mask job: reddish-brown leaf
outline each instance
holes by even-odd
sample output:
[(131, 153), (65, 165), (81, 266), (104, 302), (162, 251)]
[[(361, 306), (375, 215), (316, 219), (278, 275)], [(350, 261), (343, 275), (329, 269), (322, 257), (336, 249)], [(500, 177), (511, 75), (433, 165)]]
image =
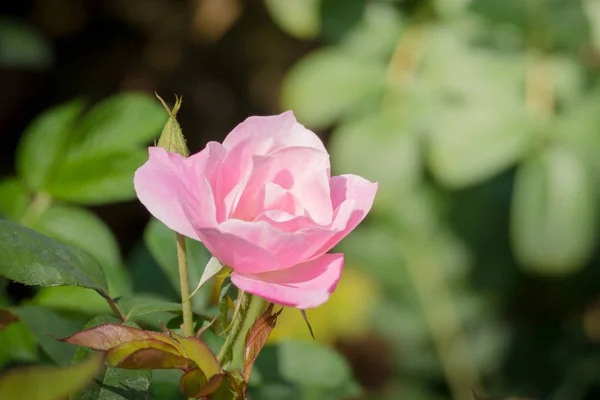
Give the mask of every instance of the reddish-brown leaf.
[(183, 337), (173, 333), (173, 338), (179, 342), (187, 357), (197, 365), (203, 372), (209, 380), (213, 376), (221, 373), (221, 368), (219, 363), (215, 356), (208, 346), (201, 340), (195, 337)]
[(18, 316), (17, 316), (8, 310), (6, 309), (0, 309), (0, 331), (1, 331), (11, 324), (15, 322), (20, 321), (19, 320)]
[(276, 324), (277, 318), (284, 308), (273, 314), (274, 304), (271, 303), (263, 314), (261, 314), (247, 334), (244, 349), (244, 356), (243, 377), (246, 382), (249, 380), (255, 360), (267, 341), (268, 337)]
[[(106, 365), (113, 366), (121, 365), (125, 359), (138, 352), (144, 349), (154, 349), (166, 353), (163, 357), (163, 361), (167, 364), (162, 365), (160, 369), (169, 368), (179, 368), (179, 365), (187, 365), (184, 363), (182, 364), (181, 358), (185, 359), (186, 357), (182, 354), (173, 346), (162, 341), (153, 339), (147, 339), (143, 340), (126, 342), (108, 351), (106, 355)], [(152, 365), (159, 361), (157, 356), (152, 356)], [(148, 357), (148, 352), (141, 354)], [(176, 356), (171, 358), (168, 354)], [(151, 369), (149, 368), (140, 368), (143, 369)], [(137, 357), (139, 359), (139, 353)], [(173, 367), (173, 362), (175, 363)]]
[(166, 335), (157, 332), (147, 331), (123, 325), (113, 324), (104, 324), (89, 329), (78, 332), (68, 337), (59, 340), (67, 343), (90, 348), (101, 351), (108, 351), (124, 343), (142, 340), (157, 340), (168, 344), (183, 352), (183, 350), (177, 341)]
[[(148, 370), (157, 369), (178, 369), (187, 370), (190, 366), (189, 360), (181, 356), (154, 348), (143, 348), (132, 353), (128, 356), (120, 360), (114, 367), (126, 369), (144, 369)], [(110, 351), (106, 354), (110, 356)]]

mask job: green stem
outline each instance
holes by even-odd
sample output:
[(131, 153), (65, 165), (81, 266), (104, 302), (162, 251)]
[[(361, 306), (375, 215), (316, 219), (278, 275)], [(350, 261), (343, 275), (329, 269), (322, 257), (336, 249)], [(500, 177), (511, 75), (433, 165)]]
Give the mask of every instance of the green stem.
[(225, 342), (219, 352), (217, 358), (221, 366), (230, 361), (230, 355), (235, 344), (240, 338), (247, 315), (252, 303), (254, 296), (240, 290), (238, 298), (239, 306), (236, 313), (233, 316), (231, 328)]
[(183, 319), (183, 336), (194, 336), (193, 316), (190, 297), (188, 271), (185, 237), (183, 235), (176, 233), (177, 241), (177, 252), (179, 272), (182, 303)]
[(110, 307), (111, 309), (119, 319), (124, 323), (127, 319), (121, 312), (114, 301), (111, 297), (107, 295), (108, 296), (104, 296), (104, 298)]

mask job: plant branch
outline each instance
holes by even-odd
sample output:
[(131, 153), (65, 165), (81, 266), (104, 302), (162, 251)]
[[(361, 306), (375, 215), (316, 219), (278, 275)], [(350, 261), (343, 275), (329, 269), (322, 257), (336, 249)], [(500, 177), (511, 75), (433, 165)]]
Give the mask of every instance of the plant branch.
[(185, 237), (177, 232), (176, 236), (178, 264), (180, 281), (181, 298), (182, 300), (183, 322), (183, 336), (194, 336), (193, 316), (192, 311), (189, 287), (189, 283), (187, 259)]
[(124, 322), (128, 319), (121, 312), (114, 301), (111, 297), (107, 295), (108, 296), (103, 296), (106, 302), (107, 302), (111, 309), (119, 319), (123, 322)]
[(254, 296), (250, 294), (240, 290), (237, 301), (239, 302), (239, 306), (233, 316), (232, 321), (231, 328), (227, 337), (217, 356), (219, 363), (223, 366), (226, 362), (231, 361), (229, 357), (235, 344), (240, 338), (243, 329), (244, 323), (251, 305)]

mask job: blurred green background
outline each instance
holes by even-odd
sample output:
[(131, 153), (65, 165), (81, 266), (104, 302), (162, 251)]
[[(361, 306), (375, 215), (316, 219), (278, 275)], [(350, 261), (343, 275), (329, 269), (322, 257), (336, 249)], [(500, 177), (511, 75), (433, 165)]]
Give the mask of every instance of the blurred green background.
[[(358, 384), (365, 390), (355, 398), (426, 400), (470, 398), (472, 389), (484, 399), (527, 397), (552, 400), (600, 399), (600, 239), (598, 235), (600, 170), (600, 0), (30, 0), (1, 2), (0, 9), (0, 176), (0, 214), (55, 238), (88, 249), (104, 266), (113, 296), (138, 290), (177, 301), (175, 265), (161, 247), (165, 232), (134, 199), (132, 172), (145, 160), (145, 145), (156, 138), (167, 117), (151, 93), (155, 90), (170, 102), (176, 93), (185, 99), (179, 118), (192, 151), (199, 151), (208, 140), (220, 140), (246, 116), (274, 114), (292, 108), (299, 121), (319, 134), (330, 149), (333, 173), (357, 173), (381, 184), (369, 219), (338, 246), (346, 255), (346, 268), (338, 290), (324, 307), (307, 312), (318, 341), (334, 347), (345, 357)], [(0, 304), (41, 304), (79, 324), (107, 307), (96, 295), (80, 288), (30, 288), (0, 279)], [(44, 360), (46, 349), (32, 324), (18, 323), (0, 332), (0, 365), (11, 366)], [(291, 338), (312, 341), (299, 313), (286, 309), (272, 340)], [(195, 274), (199, 275), (208, 255), (196, 247)], [(194, 304), (198, 310), (215, 301), (213, 293), (204, 293)], [(294, 398), (274, 389), (255, 398)], [(303, 399), (342, 397), (305, 394)]]

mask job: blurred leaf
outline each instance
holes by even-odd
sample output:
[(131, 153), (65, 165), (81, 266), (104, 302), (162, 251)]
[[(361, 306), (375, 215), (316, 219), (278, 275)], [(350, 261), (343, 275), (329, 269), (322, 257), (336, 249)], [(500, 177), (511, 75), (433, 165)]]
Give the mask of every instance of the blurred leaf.
[(320, 31), (320, 5), (323, 0), (265, 0), (265, 5), (273, 20), (279, 27), (287, 33), (300, 39), (312, 39), (316, 38)]
[(106, 301), (95, 290), (74, 286), (60, 286), (56, 287), (43, 287), (38, 290), (35, 296), (30, 304), (49, 308), (58, 311), (69, 311), (81, 313), (91, 316), (101, 314), (109, 314), (112, 312)]
[(550, 147), (540, 154), (530, 158), (519, 168), (515, 184), (511, 220), (512, 241), (516, 255), (522, 265), (530, 271), (550, 275), (561, 275), (573, 272), (584, 266), (593, 251), (596, 238), (596, 192), (586, 168), (581, 159), (567, 149), (559, 147)]
[(600, 90), (596, 88), (580, 100), (574, 103), (562, 114), (558, 116), (553, 120), (548, 133), (549, 138), (575, 151), (588, 164), (594, 169), (597, 177), (600, 177), (600, 146), (600, 113), (597, 112), (600, 107)]
[(127, 153), (123, 150), (137, 150), (157, 139), (168, 117), (161, 105), (154, 97), (143, 93), (122, 93), (110, 97), (98, 103), (88, 111), (81, 122), (77, 127), (73, 136), (73, 140), (69, 144), (69, 153), (67, 159), (80, 159), (100, 153), (105, 154), (112, 154)]
[(17, 172), (29, 188), (36, 191), (42, 189), (55, 172), (57, 167), (64, 159), (64, 154), (68, 145), (68, 140), (78, 117), (82, 114), (83, 104), (79, 101), (73, 101), (50, 109), (39, 115), (29, 124), (19, 145), (16, 156), (16, 166)]
[(396, 117), (375, 114), (358, 120), (349, 120), (334, 130), (329, 143), (333, 173), (351, 173), (356, 174), (380, 183), (375, 205), (394, 209), (397, 205), (399, 196), (406, 193), (410, 193), (421, 178), (421, 165), (419, 143), (419, 139), (406, 121)]
[[(175, 233), (169, 229), (158, 220), (152, 218), (146, 228), (144, 235), (144, 240), (153, 257), (169, 280), (173, 288), (179, 292), (179, 277)], [(197, 284), (201, 279), (203, 271), (211, 256), (201, 242), (186, 238), (186, 247), (188, 256), (188, 260), (190, 291), (194, 290)], [(196, 295), (192, 299), (193, 307), (197, 310), (205, 307), (211, 292), (210, 285), (204, 285)]]
[(165, 282), (171, 282), (157, 262), (150, 253), (146, 245), (142, 242), (138, 242), (131, 252), (127, 265), (131, 275), (131, 279), (135, 293), (149, 293), (156, 294), (167, 299), (172, 300), (180, 301), (180, 296), (178, 295), (174, 286), (170, 284), (165, 284)]
[(246, 335), (244, 347), (244, 352), (243, 375), (245, 381), (248, 382), (251, 375), (254, 363), (265, 344), (271, 332), (276, 326), (277, 319), (283, 310), (283, 307), (277, 312), (273, 313), (274, 304), (270, 303), (264, 313), (260, 315)]
[(134, 320), (139, 317), (149, 314), (160, 312), (166, 312), (181, 313), (181, 304), (164, 300), (155, 296), (145, 295), (138, 295), (134, 296), (129, 296), (118, 299), (117, 303), (124, 316), (128, 319)]
[(34, 362), (39, 358), (39, 353), (36, 341), (28, 327), (22, 322), (16, 322), (0, 331), (0, 368), (4, 363), (19, 362), (29, 363)]
[(26, 189), (18, 179), (14, 177), (10, 177), (0, 181), (0, 215), (8, 219), (15, 221), (17, 221), (21, 219), (27, 208), (29, 201), (29, 197)]
[(76, 203), (94, 205), (129, 200), (135, 198), (133, 179), (134, 173), (148, 158), (147, 149), (129, 149), (109, 152), (102, 152), (82, 153), (80, 157), (67, 158), (59, 167), (52, 179), (44, 188), (47, 193), (58, 199), (65, 200)]
[(508, 0), (501, 2), (493, 0), (472, 0), (470, 6), (472, 10), (500, 26), (509, 24), (519, 28), (521, 34), (526, 37), (527, 41), (545, 49), (576, 49), (587, 40), (589, 32), (589, 26), (584, 14), (581, 1), (548, 0), (536, 2), (530, 2), (518, 0)]
[(29, 25), (5, 18), (0, 18), (0, 67), (12, 69), (19, 69), (42, 70), (48, 68), (53, 63), (54, 59), (53, 53), (49, 42), (42, 34)]
[(318, 344), (314, 342), (307, 342), (287, 341), (279, 344), (278, 351), (279, 370), (283, 378), (290, 382), (303, 386), (327, 388), (336, 388), (343, 385), (351, 380), (351, 370), (343, 357), (332, 349)]
[(14, 323), (19, 321), (19, 318), (14, 314), (8, 310), (6, 309), (0, 309), (0, 331), (4, 330), (5, 329), (10, 325)]
[(98, 373), (101, 368), (101, 357), (93, 357), (84, 363), (64, 368), (59, 368), (51, 366), (44, 366), (30, 367), (12, 370), (4, 374), (0, 379), (0, 398), (7, 399), (50, 400), (60, 400), (71, 394), (75, 394), (85, 387)]
[(342, 48), (353, 55), (370, 61), (375, 60), (387, 63), (391, 57), (398, 43), (402, 33), (403, 23), (403, 18), (401, 14), (395, 6), (388, 2), (367, 2), (363, 19), (350, 31), (346, 34), (340, 44)]
[(46, 354), (55, 362), (59, 365), (68, 365), (75, 351), (73, 347), (58, 341), (54, 338), (67, 336), (78, 330), (83, 326), (83, 322), (65, 318), (47, 308), (27, 306), (21, 307), (11, 308), (11, 311), (17, 315), (23, 323), (27, 325), (38, 342)]
[(320, 11), (321, 15), (322, 35), (325, 40), (330, 43), (338, 43), (354, 28), (359, 24), (363, 16), (367, 1), (365, 0), (321, 0), (321, 7)]
[(119, 248), (115, 238), (111, 231), (102, 220), (93, 213), (85, 209), (71, 206), (53, 205), (42, 213), (35, 221), (31, 228), (41, 233), (68, 244), (85, 250), (97, 259), (102, 266), (108, 282), (109, 292), (113, 297), (127, 293), (131, 291), (129, 279), (126, 270), (122, 268)]
[[(147, 400), (152, 378), (151, 371), (143, 370), (130, 370), (107, 367), (103, 369), (100, 377), (91, 384), (87, 388), (84, 392), (74, 398), (74, 400)], [(94, 318), (86, 324), (85, 329), (89, 329), (99, 325), (120, 322), (115, 317), (108, 315), (103, 315)], [(73, 358), (73, 362), (78, 362), (86, 359), (93, 354), (93, 350), (83, 347), (78, 347)]]
[(316, 51), (304, 58), (291, 69), (286, 78), (283, 90), (283, 103), (285, 108), (294, 110), (299, 121), (315, 129), (327, 127), (342, 117), (349, 115), (362, 105), (378, 99), (383, 92), (385, 85), (386, 66), (382, 63), (372, 62), (358, 59), (338, 50), (329, 48)]
[(107, 284), (101, 268), (96, 260), (87, 253), (79, 249), (55, 241), (34, 231), (12, 222), (0, 220), (0, 251), (3, 255), (0, 264), (0, 275), (27, 285), (56, 286), (80, 286), (94, 289), (103, 296), (107, 296)]
[(444, 184), (452, 188), (459, 188), (479, 183), (493, 176), (510, 167), (528, 152), (533, 144), (533, 137), (534, 129), (523, 109), (521, 116), (517, 110), (513, 113), (504, 113), (498, 109), (472, 107), (460, 110), (450, 109), (446, 112), (440, 112), (436, 117), (436, 126), (429, 142), (429, 164), (434, 175)]
[(178, 383), (182, 375), (181, 371), (177, 370), (152, 370), (152, 384), (150, 388), (150, 399), (157, 400), (167, 399), (172, 400), (187, 400), (182, 394)]

